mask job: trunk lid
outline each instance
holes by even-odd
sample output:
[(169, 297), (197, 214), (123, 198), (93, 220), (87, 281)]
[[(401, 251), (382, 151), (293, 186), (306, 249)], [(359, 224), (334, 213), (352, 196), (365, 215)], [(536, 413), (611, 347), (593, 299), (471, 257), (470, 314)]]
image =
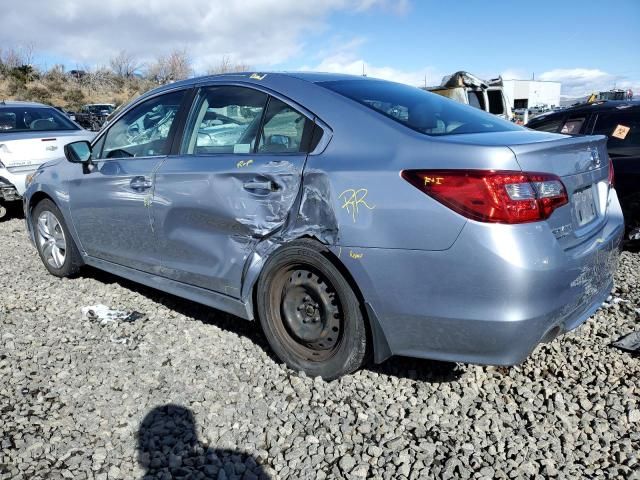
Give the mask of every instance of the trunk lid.
[(80, 140), (91, 141), (96, 134), (82, 130), (76, 131), (27, 132), (0, 134), (0, 160), (10, 173), (20, 173), (35, 170), (40, 164), (53, 159), (64, 157), (64, 146), (69, 143)]
[(559, 176), (566, 188), (569, 199), (569, 204), (557, 209), (547, 221), (556, 237), (563, 247), (570, 248), (582, 243), (596, 233), (605, 222), (609, 192), (609, 161), (606, 145), (606, 136), (591, 136), (569, 137), (562, 136), (558, 139), (530, 144), (513, 144), (508, 147), (514, 152), (517, 161), (524, 171), (552, 173)]

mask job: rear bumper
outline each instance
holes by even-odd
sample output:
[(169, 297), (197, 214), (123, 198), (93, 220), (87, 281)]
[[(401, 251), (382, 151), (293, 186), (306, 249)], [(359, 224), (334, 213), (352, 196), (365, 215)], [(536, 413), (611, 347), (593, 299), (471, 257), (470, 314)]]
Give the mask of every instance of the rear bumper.
[(614, 198), (609, 208), (607, 221), (599, 231), (573, 249), (563, 250), (546, 223), (511, 226), (468, 222), (451, 249), (436, 252), (409, 250), (341, 248), (336, 251), (352, 274), (376, 317), (377, 336), (383, 335), (390, 354), (483, 364), (512, 365), (522, 362), (540, 342), (552, 340), (557, 335), (577, 327), (596, 311), (611, 291), (624, 226), (618, 200)]

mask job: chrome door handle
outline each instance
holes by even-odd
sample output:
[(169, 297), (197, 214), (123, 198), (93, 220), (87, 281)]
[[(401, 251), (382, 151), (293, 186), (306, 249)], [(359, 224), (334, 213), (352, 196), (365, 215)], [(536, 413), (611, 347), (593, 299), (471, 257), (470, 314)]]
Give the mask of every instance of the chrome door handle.
[(246, 190), (257, 190), (274, 191), (278, 190), (277, 184), (270, 180), (266, 181), (252, 181), (244, 183), (243, 186)]
[(130, 187), (135, 190), (146, 190), (152, 187), (152, 183), (151, 180), (145, 177), (141, 176), (138, 176), (131, 179), (130, 183)]

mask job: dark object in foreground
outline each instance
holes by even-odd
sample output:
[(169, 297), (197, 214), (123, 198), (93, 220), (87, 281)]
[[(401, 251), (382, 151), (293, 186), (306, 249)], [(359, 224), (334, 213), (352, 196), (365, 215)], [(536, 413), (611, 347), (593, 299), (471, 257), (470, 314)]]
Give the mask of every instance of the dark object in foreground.
[(626, 335), (615, 342), (614, 341), (611, 345), (619, 349), (624, 351), (629, 352), (635, 355), (640, 355), (640, 331), (636, 331)]
[(623, 212), (627, 229), (626, 239), (631, 241), (640, 242), (640, 101), (598, 101), (535, 117), (526, 126), (535, 130), (573, 135), (591, 135), (602, 134), (608, 137), (608, 153), (613, 163), (615, 174), (615, 186)]

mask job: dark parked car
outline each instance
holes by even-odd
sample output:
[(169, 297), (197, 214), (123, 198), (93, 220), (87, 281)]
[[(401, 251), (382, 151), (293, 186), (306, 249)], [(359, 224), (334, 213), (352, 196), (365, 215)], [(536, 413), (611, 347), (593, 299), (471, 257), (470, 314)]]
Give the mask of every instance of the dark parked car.
[(526, 126), (535, 130), (573, 135), (589, 135), (602, 134), (608, 137), (608, 152), (614, 166), (616, 188), (627, 226), (627, 238), (640, 241), (640, 101), (600, 101), (593, 103), (580, 105), (556, 112), (552, 112), (532, 119)]
[(523, 361), (536, 345), (582, 324), (610, 294), (623, 228), (622, 213), (611, 181), (605, 136), (577, 138), (528, 130), (498, 117), (411, 86), (362, 77), (307, 73), (239, 73), (179, 81), (144, 94), (112, 118), (92, 142), (75, 142), (65, 147), (66, 159), (47, 163), (30, 178), (24, 201), (28, 229), (47, 270), (60, 278), (74, 274), (84, 263), (248, 319), (258, 318), (273, 350), (285, 363), (310, 375), (333, 378), (358, 368), (370, 354), (377, 363), (394, 354), (458, 361), (510, 365)]
[(83, 128), (94, 131), (98, 131), (106, 122), (108, 118), (115, 110), (115, 105), (111, 104), (87, 104), (89, 105), (84, 105), (80, 111), (75, 113), (75, 121), (83, 127)]

